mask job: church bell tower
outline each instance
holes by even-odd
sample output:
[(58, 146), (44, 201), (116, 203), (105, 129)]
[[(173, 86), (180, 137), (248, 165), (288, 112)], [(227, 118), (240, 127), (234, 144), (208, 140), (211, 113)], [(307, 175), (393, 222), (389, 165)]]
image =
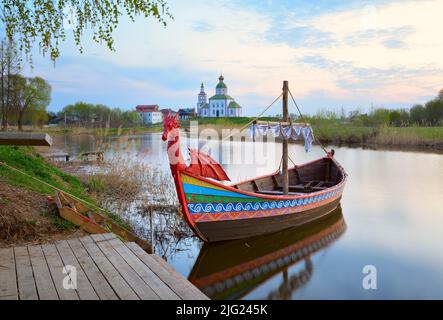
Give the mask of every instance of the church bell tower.
[(201, 116), (201, 109), (207, 102), (207, 95), (205, 92), (204, 88), (204, 84), (202, 83), (201, 82), (201, 87), (200, 92), (198, 95), (198, 99), (197, 108), (199, 116)]

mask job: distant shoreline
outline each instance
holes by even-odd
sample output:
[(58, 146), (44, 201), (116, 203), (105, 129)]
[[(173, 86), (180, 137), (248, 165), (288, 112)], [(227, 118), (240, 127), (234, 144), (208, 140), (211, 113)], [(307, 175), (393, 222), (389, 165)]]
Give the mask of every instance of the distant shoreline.
[[(372, 148), (388, 147), (390, 148), (411, 150), (443, 152), (443, 127), (421, 127), (417, 126), (403, 127), (381, 126), (377, 127), (328, 124), (323, 124), (319, 125), (313, 124), (314, 134), (317, 140), (326, 145)], [(163, 124), (159, 123), (148, 127), (122, 128), (96, 128), (74, 127), (64, 128), (58, 127), (38, 129), (27, 128), (27, 131), (40, 132), (57, 135), (62, 134), (70, 134), (74, 135), (81, 134), (92, 134), (101, 136), (128, 135), (133, 135), (147, 133), (163, 132)], [(199, 123), (198, 129), (200, 134), (205, 129), (216, 130), (220, 135), (223, 129), (239, 129), (243, 127), (247, 124), (249, 119), (245, 118), (242, 122), (234, 123), (228, 119), (222, 119), (221, 123), (217, 123), (219, 119), (212, 119), (212, 121), (205, 119)], [(185, 132), (189, 132), (190, 128), (190, 120), (181, 121), (181, 127)]]

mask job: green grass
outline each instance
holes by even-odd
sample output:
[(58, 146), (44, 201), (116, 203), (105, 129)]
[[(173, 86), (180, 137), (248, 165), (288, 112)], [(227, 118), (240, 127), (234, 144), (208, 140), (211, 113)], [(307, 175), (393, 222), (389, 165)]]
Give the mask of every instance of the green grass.
[(93, 129), (94, 133), (99, 134), (111, 135), (113, 136), (118, 135), (137, 134), (149, 132), (161, 132), (163, 129), (163, 123), (158, 123), (149, 126), (145, 126), (130, 128), (97, 128)]
[[(344, 123), (339, 119), (308, 118), (306, 121), (310, 123), (314, 130), (314, 134), (316, 138), (324, 142), (337, 143), (373, 143), (383, 145), (406, 145), (443, 144), (443, 127), (420, 127), (416, 126), (406, 127), (396, 127), (382, 126), (378, 127), (370, 126), (358, 125), (350, 123)], [(237, 128), (245, 125), (255, 118), (249, 117), (241, 117), (237, 118), (204, 118), (181, 121), (181, 127), (189, 127), (190, 121), (198, 121), (199, 125), (213, 126), (214, 129), (221, 128)], [(263, 117), (259, 120), (266, 121), (279, 121), (279, 119), (274, 117)]]
[(313, 127), (315, 137), (323, 141), (350, 143), (365, 142), (376, 133), (376, 129), (371, 127), (357, 126), (350, 126), (328, 125), (312, 125)]
[[(62, 190), (72, 194), (80, 198), (89, 199), (80, 181), (76, 178), (61, 171), (53, 166), (30, 147), (0, 146), (0, 161), (5, 163), (24, 172), (30, 176), (41, 180)], [(2, 180), (12, 185), (25, 188), (31, 191), (46, 195), (50, 195), (54, 194), (55, 190), (27, 176), (12, 170), (4, 166), (0, 166), (0, 176)]]
[(104, 181), (99, 177), (96, 177), (92, 176), (89, 178), (88, 185), (89, 189), (94, 192), (104, 192), (106, 189), (106, 185)]
[[(34, 179), (36, 178), (49, 184), (87, 202), (92, 205), (92, 209), (97, 209), (99, 208), (94, 201), (86, 192), (81, 182), (75, 177), (63, 172), (49, 163), (34, 150), (30, 147), (4, 146), (0, 146), (0, 161), (9, 165), (25, 173), (30, 176), (24, 175), (5, 166), (0, 165), (0, 182), (4, 182), (14, 186), (20, 187), (44, 195), (54, 195), (56, 191), (52, 188)], [(105, 214), (111, 218), (117, 223), (126, 228), (130, 226), (119, 216), (108, 211), (96, 210)], [(60, 225), (64, 224), (65, 220), (61, 219)]]
[(86, 133), (109, 136), (110, 135), (134, 134), (138, 134), (148, 132), (161, 132), (163, 129), (163, 123), (159, 123), (152, 125), (148, 126), (144, 126), (121, 128), (100, 128), (78, 127), (74, 126), (65, 128), (63, 127), (39, 128), (29, 128), (24, 131), (32, 132), (42, 132), (54, 135), (59, 134), (75, 134)]
[(56, 215), (49, 214), (47, 211), (43, 211), (39, 214), (41, 215), (49, 219), (50, 219), (51, 223), (55, 225), (58, 229), (69, 231), (73, 230), (77, 228), (77, 226), (70, 222)]
[[(190, 121), (198, 121), (198, 125), (201, 126), (213, 125), (214, 127), (233, 128), (239, 128), (246, 125), (250, 122), (256, 118), (254, 117), (241, 117), (227, 118), (221, 117), (223, 118), (195, 118), (188, 120), (180, 121), (180, 126), (183, 128), (190, 128)], [(262, 117), (258, 119), (261, 121), (281, 121), (277, 118), (273, 117)]]
[(400, 145), (418, 145), (439, 143), (443, 143), (443, 127), (420, 127), (416, 126), (410, 127), (389, 127), (385, 126), (380, 128), (376, 138), (376, 142), (381, 144)]
[(392, 135), (407, 135), (419, 138), (425, 140), (432, 140), (443, 141), (443, 127), (422, 127), (415, 126), (411, 127), (386, 127), (382, 128), (381, 132)]

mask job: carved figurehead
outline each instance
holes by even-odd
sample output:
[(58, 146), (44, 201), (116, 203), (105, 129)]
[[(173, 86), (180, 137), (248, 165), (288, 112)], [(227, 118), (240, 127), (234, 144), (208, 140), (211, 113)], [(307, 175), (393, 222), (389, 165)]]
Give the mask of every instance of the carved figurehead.
[(197, 150), (189, 148), (189, 151), (191, 162), (189, 166), (187, 166), (180, 149), (180, 135), (178, 117), (178, 113), (173, 117), (168, 113), (164, 120), (164, 128), (162, 138), (163, 141), (168, 141), (167, 151), (171, 170), (174, 177), (175, 178), (178, 172), (183, 171), (198, 176), (210, 178), (220, 181), (224, 180), (229, 181), (229, 178), (221, 165), (207, 154)]
[(174, 177), (177, 171), (182, 171), (186, 169), (186, 164), (180, 149), (180, 135), (178, 117), (178, 112), (175, 116), (171, 116), (169, 112), (164, 120), (164, 128), (162, 136), (162, 141), (168, 141), (167, 149), (169, 162), (171, 169)]

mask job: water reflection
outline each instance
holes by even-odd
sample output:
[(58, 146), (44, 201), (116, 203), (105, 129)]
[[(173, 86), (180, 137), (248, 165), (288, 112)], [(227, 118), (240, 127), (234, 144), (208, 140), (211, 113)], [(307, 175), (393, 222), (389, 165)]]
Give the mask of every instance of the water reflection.
[[(274, 234), (243, 240), (204, 244), (194, 265), (188, 279), (212, 299), (242, 299), (251, 292), (258, 289), (269, 279), (276, 276), (282, 276), (279, 285), (267, 292), (263, 299), (291, 299), (294, 293), (309, 281), (315, 268), (311, 260), (311, 256), (327, 248), (345, 232), (346, 227), (340, 206), (335, 211), (323, 218), (304, 226), (288, 229)], [(293, 274), (289, 275), (290, 269), (297, 268), (298, 265), (302, 265), (302, 269)]]

